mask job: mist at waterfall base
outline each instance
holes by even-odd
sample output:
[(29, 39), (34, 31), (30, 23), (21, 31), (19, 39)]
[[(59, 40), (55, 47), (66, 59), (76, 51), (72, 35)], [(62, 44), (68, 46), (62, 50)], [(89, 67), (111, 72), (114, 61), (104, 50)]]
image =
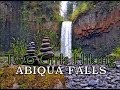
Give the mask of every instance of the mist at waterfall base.
[(72, 22), (70, 21), (64, 21), (63, 23), (62, 21), (61, 35), (61, 52), (65, 58), (66, 57), (71, 58), (72, 57), (72, 53), (71, 48), (72, 50), (72, 43), (71, 45), (72, 41)]

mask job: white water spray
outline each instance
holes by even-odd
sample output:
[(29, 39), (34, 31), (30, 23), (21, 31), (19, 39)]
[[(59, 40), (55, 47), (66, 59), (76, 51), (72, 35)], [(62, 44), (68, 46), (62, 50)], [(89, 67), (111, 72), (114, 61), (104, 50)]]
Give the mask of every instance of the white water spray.
[[(61, 52), (65, 58), (66, 57), (71, 58), (72, 57), (72, 53), (71, 48), (72, 50), (72, 43), (71, 45), (72, 39), (72, 22), (70, 21), (65, 21), (63, 23), (62, 21), (61, 35)], [(69, 1), (61, 1), (61, 11), (60, 12), (62, 17), (63, 15), (64, 19), (65, 20), (66, 19), (65, 16), (67, 12), (67, 2)]]
[(65, 21), (62, 23), (61, 34), (61, 52), (65, 58), (66, 57), (71, 58), (72, 57), (72, 53), (71, 48), (72, 50), (72, 43), (71, 45), (72, 39), (72, 22), (70, 21)]

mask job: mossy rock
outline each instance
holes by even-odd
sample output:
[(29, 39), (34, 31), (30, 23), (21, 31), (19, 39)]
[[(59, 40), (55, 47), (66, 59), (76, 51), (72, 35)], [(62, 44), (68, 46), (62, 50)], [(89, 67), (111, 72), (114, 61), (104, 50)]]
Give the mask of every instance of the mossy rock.
[[(15, 88), (18, 89), (53, 89), (56, 83), (57, 85), (58, 81), (59, 80), (62, 84), (64, 89), (65, 87), (65, 79), (64, 75), (56, 74), (51, 74), (45, 73), (45, 76), (41, 76), (38, 74), (34, 74), (26, 75), (16, 74), (16, 73), (18, 66), (19, 65), (13, 65), (15, 66), (3, 67), (5, 68), (0, 68), (0, 89), (13, 89), (14, 84), (18, 84), (19, 88)], [(21, 65), (21, 67), (23, 66), (25, 65)]]

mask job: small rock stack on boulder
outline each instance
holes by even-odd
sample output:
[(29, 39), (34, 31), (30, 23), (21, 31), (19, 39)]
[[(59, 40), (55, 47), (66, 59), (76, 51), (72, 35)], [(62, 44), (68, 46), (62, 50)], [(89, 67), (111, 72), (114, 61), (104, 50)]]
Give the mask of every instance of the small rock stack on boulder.
[(50, 41), (49, 37), (44, 37), (42, 41), (41, 47), (40, 50), (42, 54), (39, 56), (37, 57), (41, 57), (42, 55), (42, 58), (40, 58), (44, 61), (42, 62), (48, 62), (46, 61), (54, 56), (54, 52), (53, 54), (52, 49), (50, 46)]
[[(29, 64), (32, 65), (30, 64), (34, 65), (32, 64), (37, 65), (38, 63), (38, 58), (35, 54), (35, 43), (34, 42), (30, 42), (27, 47), (27, 55), (26, 53), (25, 58), (26, 64)], [(27, 59), (28, 61), (30, 63), (27, 63)], [(34, 61), (33, 63), (31, 62)]]

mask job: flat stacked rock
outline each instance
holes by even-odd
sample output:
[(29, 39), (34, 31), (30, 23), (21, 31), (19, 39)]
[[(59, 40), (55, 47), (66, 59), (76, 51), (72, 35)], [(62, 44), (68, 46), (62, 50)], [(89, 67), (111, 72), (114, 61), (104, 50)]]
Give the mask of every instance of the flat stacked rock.
[[(25, 56), (25, 60), (26, 64), (31, 64), (29, 65), (33, 64), (32, 65), (34, 64), (37, 65), (38, 63), (38, 58), (35, 54), (35, 43), (34, 42), (30, 42), (27, 47), (27, 54)], [(34, 61), (33, 63), (31, 62)], [(28, 60), (28, 61), (27, 62), (27, 60)], [(27, 63), (28, 62), (30, 63)]]
[[(41, 57), (42, 55), (42, 59), (44, 62), (48, 62), (46, 61), (54, 56), (54, 52), (53, 54), (52, 49), (50, 46), (50, 41), (49, 37), (44, 37), (44, 40), (43, 38), (40, 50), (42, 54), (37, 57)], [(44, 56), (43, 57), (43, 55), (44, 55)]]

